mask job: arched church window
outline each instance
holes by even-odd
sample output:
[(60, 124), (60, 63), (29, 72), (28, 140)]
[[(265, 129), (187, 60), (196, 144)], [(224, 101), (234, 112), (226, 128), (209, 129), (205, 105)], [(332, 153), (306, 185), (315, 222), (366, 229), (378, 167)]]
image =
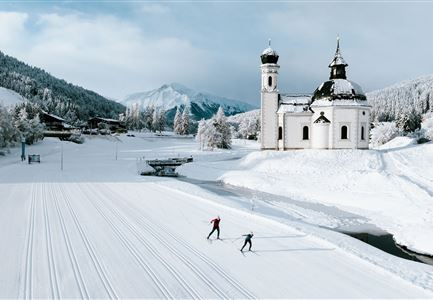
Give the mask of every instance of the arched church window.
[(308, 140), (309, 138), (309, 128), (308, 126), (304, 126), (303, 129), (303, 140)]
[(361, 140), (365, 140), (365, 130), (364, 126), (361, 126)]
[(268, 86), (271, 87), (272, 85), (272, 76), (269, 76), (268, 79)]
[(281, 140), (282, 140), (282, 127), (280, 126), (278, 130), (278, 139)]
[(348, 139), (348, 127), (344, 125), (344, 126), (341, 127), (341, 139)]

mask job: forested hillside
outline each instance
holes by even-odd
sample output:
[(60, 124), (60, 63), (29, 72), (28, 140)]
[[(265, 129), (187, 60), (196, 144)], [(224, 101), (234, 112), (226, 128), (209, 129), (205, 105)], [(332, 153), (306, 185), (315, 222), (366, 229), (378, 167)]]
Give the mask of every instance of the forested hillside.
[(409, 115), (414, 113), (420, 115), (432, 111), (433, 105), (433, 75), (428, 75), (412, 80), (404, 81), (386, 88), (367, 93), (367, 97), (370, 105), (372, 105), (372, 121), (392, 121), (398, 119), (400, 115), (405, 114)]
[(43, 110), (60, 116), (66, 119), (70, 123), (76, 124), (80, 121), (87, 121), (88, 117), (98, 116), (112, 118), (117, 118), (119, 113), (123, 113), (126, 109), (123, 105), (111, 100), (109, 100), (94, 92), (72, 84), (60, 79), (56, 78), (45, 71), (36, 67), (32, 67), (12, 57), (0, 52), (0, 86), (13, 90), (30, 101), (39, 105)]

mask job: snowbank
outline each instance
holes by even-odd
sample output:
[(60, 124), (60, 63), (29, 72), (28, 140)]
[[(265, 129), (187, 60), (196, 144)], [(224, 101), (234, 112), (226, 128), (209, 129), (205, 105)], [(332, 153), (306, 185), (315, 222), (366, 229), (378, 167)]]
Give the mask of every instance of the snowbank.
[(232, 170), (221, 173), (219, 177), (224, 183), (284, 196), (297, 200), (327, 204), (368, 218), (376, 225), (394, 235), (398, 242), (417, 252), (433, 254), (433, 209), (431, 204), (433, 199), (433, 169), (428, 162), (433, 161), (433, 143), (413, 146), (413, 140), (406, 138), (398, 138), (384, 146), (384, 150), (336, 150), (332, 151), (304, 150), (281, 152), (268, 151), (251, 153), (241, 160), (237, 166), (231, 166)]
[(22, 102), (24, 102), (27, 100), (26, 99), (14, 91), (1, 87), (0, 88), (0, 105), (7, 106), (12, 106)]

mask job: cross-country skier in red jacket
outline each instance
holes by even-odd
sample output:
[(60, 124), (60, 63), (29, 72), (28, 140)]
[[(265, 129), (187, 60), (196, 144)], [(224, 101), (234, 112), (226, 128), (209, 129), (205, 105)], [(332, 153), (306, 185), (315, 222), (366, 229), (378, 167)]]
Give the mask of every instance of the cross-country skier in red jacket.
[(217, 239), (219, 239), (220, 231), (219, 224), (221, 220), (219, 216), (218, 217), (210, 221), (210, 223), (213, 223), (213, 228), (212, 230), (209, 234), (207, 238), (208, 240), (212, 234), (213, 234), (216, 229), (217, 233)]

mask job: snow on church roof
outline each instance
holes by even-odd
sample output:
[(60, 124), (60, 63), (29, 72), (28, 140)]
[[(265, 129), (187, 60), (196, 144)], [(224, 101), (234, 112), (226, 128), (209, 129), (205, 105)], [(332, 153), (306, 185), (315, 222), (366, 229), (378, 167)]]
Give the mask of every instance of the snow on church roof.
[(274, 50), (270, 47), (270, 46), (266, 48), (262, 53), (262, 55), (271, 55), (278, 56), (277, 52)]
[(352, 90), (354, 90), (356, 94), (360, 94), (362, 95), (364, 94), (361, 87), (357, 84), (351, 81), (343, 79), (334, 79), (334, 87), (333, 85), (334, 90), (334, 94), (352, 94)]
[(353, 82), (346, 79), (331, 79), (324, 82), (316, 89), (312, 98), (313, 103), (319, 100), (324, 100), (333, 101), (341, 99), (342, 100), (367, 100), (363, 92), (361, 87), (357, 84)]
[(311, 107), (320, 106), (369, 106), (366, 100), (348, 99), (339, 99), (331, 101), (327, 100), (321, 99), (319, 100), (315, 100), (311, 105)]
[(309, 105), (311, 101), (311, 95), (305, 94), (280, 94), (280, 105), (278, 111), (278, 113), (284, 113), (289, 112), (293, 113), (302, 112), (308, 111)]

